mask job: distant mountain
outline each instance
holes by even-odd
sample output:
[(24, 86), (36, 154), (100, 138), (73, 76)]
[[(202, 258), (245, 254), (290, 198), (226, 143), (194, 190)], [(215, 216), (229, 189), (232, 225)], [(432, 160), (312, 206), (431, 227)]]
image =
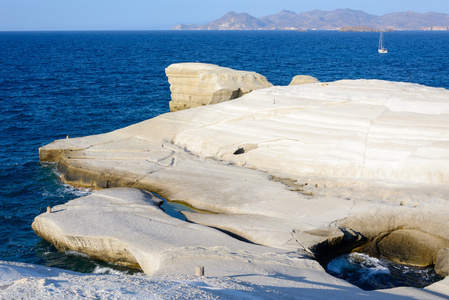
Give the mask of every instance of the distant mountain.
[(385, 29), (398, 30), (449, 30), (449, 14), (435, 13), (430, 12), (423, 14), (410, 11), (392, 13), (381, 16), (371, 15), (359, 10), (343, 9), (336, 9), (338, 10), (328, 11), (317, 10), (301, 13), (297, 13), (287, 10), (283, 10), (276, 14), (260, 18), (254, 17), (246, 13), (237, 13), (233, 11), (226, 14), (221, 18), (204, 25), (178, 25), (172, 28), (174, 30), (338, 30), (349, 26), (353, 27), (360, 26), (375, 28), (380, 28), (381, 24)]
[(171, 29), (184, 30), (251, 30), (260, 29), (264, 28), (267, 24), (260, 20), (246, 13), (238, 13), (231, 11), (226, 14), (222, 17), (205, 25), (197, 26), (199, 25), (177, 25)]
[(390, 27), (396, 27), (391, 29), (404, 30), (449, 30), (449, 15), (447, 14), (429, 12), (424, 14), (423, 14), (410, 11), (406, 12), (400, 12), (387, 14), (379, 18), (383, 24), (390, 24)]

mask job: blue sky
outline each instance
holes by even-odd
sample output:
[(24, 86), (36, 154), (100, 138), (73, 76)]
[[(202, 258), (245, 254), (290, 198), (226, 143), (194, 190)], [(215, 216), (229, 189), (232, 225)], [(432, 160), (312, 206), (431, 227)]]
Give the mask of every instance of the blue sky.
[(449, 13), (449, 0), (312, 0), (276, 0), (272, 1), (262, 0), (0, 0), (0, 31), (21, 30), (137, 30), (168, 29), (177, 24), (203, 24), (216, 19), (220, 17), (229, 11), (246, 12), (256, 17), (260, 17), (277, 13), (283, 9), (291, 10), (298, 13), (316, 9), (329, 10), (340, 8), (348, 8), (360, 10), (376, 15), (382, 15), (386, 13), (411, 10), (419, 13), (432, 12)]

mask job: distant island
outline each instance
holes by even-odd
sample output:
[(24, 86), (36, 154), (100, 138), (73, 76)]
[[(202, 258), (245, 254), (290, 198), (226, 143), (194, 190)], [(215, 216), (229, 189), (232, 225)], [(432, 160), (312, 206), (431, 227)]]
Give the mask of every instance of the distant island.
[(203, 25), (186, 25), (180, 24), (170, 28), (173, 30), (292, 30), (296, 31), (319, 30), (362, 31), (379, 31), (382, 26), (385, 31), (393, 30), (428, 30), (449, 31), (449, 14), (429, 12), (423, 14), (410, 11), (406, 12), (397, 12), (388, 14), (381, 16), (372, 15), (359, 10), (345, 9), (338, 9), (330, 11), (316, 10), (301, 13), (285, 10), (273, 15), (257, 18), (246, 13), (237, 13), (233, 11), (229, 12), (222, 17), (218, 19)]
[[(366, 26), (345, 26), (347, 27), (343, 27), (338, 31), (345, 32), (379, 32), (382, 30)], [(395, 30), (391, 29), (385, 29), (382, 31), (386, 31), (391, 32)]]

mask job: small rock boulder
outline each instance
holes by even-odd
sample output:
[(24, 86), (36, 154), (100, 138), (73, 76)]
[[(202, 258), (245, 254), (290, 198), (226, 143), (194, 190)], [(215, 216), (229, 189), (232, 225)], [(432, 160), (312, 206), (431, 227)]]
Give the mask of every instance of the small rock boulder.
[(166, 73), (170, 86), (171, 93), (170, 110), (174, 111), (226, 101), (240, 97), (254, 90), (266, 88), (274, 86), (267, 81), (266, 77), (255, 72), (243, 71), (239, 71), (211, 64), (197, 63), (179, 63), (173, 64), (166, 68)]
[(426, 233), (416, 230), (411, 229), (405, 230), (398, 230), (394, 231), (382, 239), (378, 244), (378, 246), (381, 256), (386, 257), (396, 262), (419, 266), (428, 266), (434, 264), (437, 252), (443, 245), (442, 241), (435, 237)]
[(447, 241), (443, 239), (415, 229), (398, 229), (388, 234), (381, 236), (366, 244), (361, 248), (356, 250), (358, 252), (363, 252), (373, 256), (379, 256), (398, 263), (424, 267), (435, 264), (438, 251), (447, 245)]
[(294, 77), (293, 78), (289, 85), (300, 85), (312, 83), (317, 83), (321, 82), (316, 78), (308, 75), (298, 75)]
[(441, 276), (445, 277), (449, 275), (449, 248), (443, 248), (438, 251), (435, 264), (435, 272)]

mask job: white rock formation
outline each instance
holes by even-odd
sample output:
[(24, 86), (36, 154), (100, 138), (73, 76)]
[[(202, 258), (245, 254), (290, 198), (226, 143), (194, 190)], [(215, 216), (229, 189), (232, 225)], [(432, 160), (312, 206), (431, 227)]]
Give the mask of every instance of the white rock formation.
[[(70, 249), (91, 255), (92, 257), (141, 268), (147, 273), (157, 277), (129, 276), (125, 277), (81, 275), (77, 273), (21, 264), (0, 264), (0, 284), (4, 298), (38, 298), (54, 296), (75, 297), (96, 297), (103, 298), (133, 295), (140, 295), (138, 287), (152, 286), (146, 297), (158, 291), (165, 294), (165, 286), (177, 286), (181, 280), (182, 285), (176, 294), (181, 297), (198, 297), (206, 292), (197, 287), (208, 287), (205, 291), (218, 289), (217, 293), (212, 292), (208, 297), (222, 296), (228, 299), (239, 299), (247, 297), (268, 297), (272, 292), (278, 297), (313, 297), (330, 293), (333, 299), (358, 299), (362, 294), (385, 299), (399, 299), (406, 296), (427, 299), (439, 299), (438, 293), (444, 294), (449, 280), (434, 284), (423, 290), (405, 288), (365, 292), (324, 272), (318, 263), (294, 251), (285, 252), (278, 249), (263, 247), (238, 241), (214, 229), (182, 221), (168, 216), (158, 207), (160, 200), (148, 193), (129, 188), (115, 188), (96, 192), (88, 196), (70, 201), (66, 204), (53, 207), (52, 213), (39, 215), (33, 223), (33, 229), (44, 238), (52, 242), (62, 251)], [(198, 266), (204, 267), (206, 278), (193, 277)], [(234, 281), (235, 276), (239, 279), (238, 283)], [(86, 281), (91, 283), (85, 287)]]
[(272, 86), (265, 77), (254, 72), (244, 71), (239, 71), (211, 64), (197, 63), (180, 63), (173, 64), (166, 68), (166, 73), (170, 86), (171, 93), (170, 110), (174, 111), (231, 100), (242, 96), (254, 90), (266, 88)]
[(313, 83), (319, 83), (319, 80), (314, 77), (307, 75), (297, 75), (293, 77), (291, 82), (290, 82), (289, 86), (294, 85), (299, 85)]
[(326, 85), (316, 84), (273, 88), (255, 91), (238, 101), (234, 101), (218, 106), (211, 106), (180, 116), (184, 123), (191, 123), (176, 134), (174, 140), (175, 144), (188, 149), (201, 157), (212, 157), (237, 163), (261, 170), (306, 176), (324, 176), (332, 178), (406, 181), (417, 184), (449, 184), (449, 92), (444, 89), (437, 89), (416, 85), (372, 80), (337, 81)]
[(255, 299), (323, 299), (323, 298), (348, 300), (365, 298), (386, 299), (401, 299), (405, 297), (413, 299), (443, 299), (437, 295), (444, 295), (444, 291), (449, 288), (449, 281), (445, 280), (423, 290), (402, 288), (367, 292), (348, 285), (340, 286), (338, 284), (324, 285), (317, 282), (311, 282), (309, 278), (297, 278), (290, 276), (282, 277), (272, 273), (242, 277), (196, 277), (177, 274), (169, 276), (110, 275), (84, 274), (36, 265), (0, 261), (0, 298), (5, 299), (169, 299), (225, 299), (230, 300)]
[[(396, 236), (407, 236), (408, 245), (420, 244), (408, 238), (415, 233), (427, 240), (437, 241), (429, 248), (427, 261), (441, 261), (437, 268), (447, 272), (446, 258), (449, 238), (447, 222), (449, 191), (449, 91), (411, 84), (370, 80), (357, 80), (271, 88), (255, 91), (235, 100), (167, 114), (111, 133), (81, 138), (59, 140), (40, 149), (40, 160), (58, 162), (58, 168), (66, 182), (76, 185), (99, 187), (129, 186), (153, 191), (170, 200), (175, 200), (218, 214), (186, 213), (187, 218), (197, 223), (226, 230), (260, 244), (305, 255), (319, 248), (322, 242), (339, 243), (343, 237), (359, 238), (358, 233), (373, 240), (386, 232), (402, 229)], [(41, 235), (50, 232), (48, 239), (59, 234), (48, 225), (42, 226)], [(160, 265), (158, 269), (172, 272), (179, 261), (174, 257), (174, 265)], [(54, 217), (56, 212), (38, 217), (37, 222)], [(167, 246), (176, 249), (180, 245), (168, 239)], [(396, 243), (388, 240), (388, 250)], [(206, 247), (211, 247), (216, 242), (212, 239)], [(135, 258), (142, 267), (146, 265)], [(147, 272), (155, 271), (148, 266)], [(164, 252), (161, 248), (154, 253)]]
[(218, 274), (237, 275), (259, 273), (271, 269), (279, 271), (284, 268), (290, 268), (299, 271), (303, 268), (320, 271), (322, 267), (316, 262), (297, 254), (289, 255), (283, 251), (241, 242), (215, 229), (179, 220), (168, 215), (158, 207), (161, 200), (148, 193), (133, 188), (117, 188), (98, 191), (88, 196), (72, 200), (65, 204), (53, 207), (51, 214), (42, 214), (35, 219), (32, 225), (34, 232), (52, 243), (61, 251), (72, 250), (86, 254), (94, 258), (140, 268), (148, 274), (163, 273), (179, 264), (185, 266), (178, 273), (195, 274), (195, 266), (203, 266), (210, 277)]

